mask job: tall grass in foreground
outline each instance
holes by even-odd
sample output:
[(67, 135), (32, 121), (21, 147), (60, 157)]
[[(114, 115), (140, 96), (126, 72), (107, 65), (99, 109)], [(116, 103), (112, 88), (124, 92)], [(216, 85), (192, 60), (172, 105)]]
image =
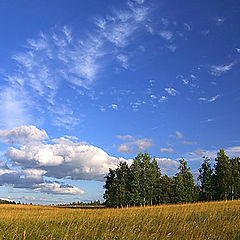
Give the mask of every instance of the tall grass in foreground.
[(31, 240), (52, 239), (148, 239), (225, 239), (229, 240), (240, 239), (240, 201), (229, 201), (227, 202), (220, 202), (202, 203), (178, 205), (166, 205), (151, 207), (145, 207), (117, 209), (75, 209), (43, 206), (5, 205), (0, 205), (0, 239), (31, 239)]

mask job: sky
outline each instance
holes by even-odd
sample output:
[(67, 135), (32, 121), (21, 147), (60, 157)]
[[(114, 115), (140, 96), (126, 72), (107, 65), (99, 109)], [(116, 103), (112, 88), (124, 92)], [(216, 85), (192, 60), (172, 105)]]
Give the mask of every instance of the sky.
[(240, 94), (240, 2), (236, 0), (190, 0), (117, 0), (88, 1), (78, 0), (1, 0), (0, 6), (0, 198), (36, 204), (55, 204), (81, 201), (102, 200), (104, 180), (109, 168), (116, 168), (120, 161), (125, 161), (130, 165), (137, 153), (147, 151), (151, 156), (156, 158), (163, 174), (173, 175), (177, 172), (179, 159), (186, 159), (196, 179), (203, 156), (208, 156), (213, 162), (219, 148), (224, 148), (229, 157), (240, 156), (239, 120)]

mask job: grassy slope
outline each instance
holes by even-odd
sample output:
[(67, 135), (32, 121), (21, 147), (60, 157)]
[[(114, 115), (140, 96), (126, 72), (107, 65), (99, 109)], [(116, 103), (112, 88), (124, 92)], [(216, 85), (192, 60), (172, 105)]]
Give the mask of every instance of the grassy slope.
[(0, 239), (29, 239), (33, 240), (50, 239), (202, 239), (225, 239), (229, 240), (240, 239), (240, 201), (231, 201), (227, 202), (219, 202), (177, 205), (169, 205), (154, 207), (119, 209), (70, 209), (53, 207), (35, 206), (7, 205), (0, 205)]

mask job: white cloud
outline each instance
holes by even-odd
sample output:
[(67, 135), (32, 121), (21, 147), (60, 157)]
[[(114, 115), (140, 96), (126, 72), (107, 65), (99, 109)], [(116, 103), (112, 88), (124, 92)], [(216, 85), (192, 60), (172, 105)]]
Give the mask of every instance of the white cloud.
[(38, 184), (35, 190), (38, 191), (46, 193), (57, 194), (64, 194), (77, 195), (81, 195), (85, 193), (85, 192), (77, 187), (68, 185), (66, 185), (54, 182), (55, 183), (50, 183), (46, 182), (44, 183)]
[(240, 48), (235, 48), (238, 54), (239, 52), (240, 54)]
[(172, 44), (168, 46), (168, 48), (171, 52), (175, 52), (177, 48), (176, 45)]
[(26, 179), (30, 179), (41, 180), (43, 175), (47, 172), (45, 170), (37, 169), (33, 169), (29, 168), (31, 169), (25, 169), (21, 171), (21, 175), (22, 174), (24, 175)]
[(117, 139), (126, 140), (134, 140), (134, 137), (130, 135), (119, 135), (115, 137), (119, 138)]
[(118, 148), (118, 152), (121, 152), (127, 154), (133, 153), (137, 153), (143, 151), (148, 148), (153, 146), (154, 145), (152, 139), (139, 139), (132, 142), (129, 142), (121, 144)]
[(215, 102), (221, 95), (217, 94), (219, 95), (213, 96), (215, 97), (207, 98), (203, 97), (199, 98), (199, 100), (207, 103)]
[(210, 118), (205, 121), (206, 122), (213, 122), (215, 120)]
[(150, 81), (149, 79), (149, 83), (151, 87), (153, 87), (155, 83), (155, 80), (151, 79)]
[(205, 36), (209, 34), (210, 30), (202, 30), (201, 33), (202, 34)]
[(124, 69), (128, 69), (129, 67), (128, 61), (128, 57), (127, 56), (123, 54), (119, 54), (117, 57), (117, 59), (121, 64)]
[(161, 103), (168, 101), (167, 100), (169, 99), (165, 96), (161, 96), (161, 98), (157, 101)]
[(111, 104), (110, 107), (115, 110), (118, 110), (118, 105), (116, 104)]
[(229, 147), (225, 149), (226, 153), (229, 157), (240, 157), (240, 146), (235, 146), (233, 147)]
[(184, 137), (184, 135), (178, 131), (175, 132), (178, 139), (180, 139)]
[(169, 158), (155, 158), (160, 166), (161, 167), (166, 167), (173, 166), (178, 167), (179, 165), (180, 164), (176, 161)]
[(174, 152), (173, 148), (162, 148), (161, 147), (160, 152), (170, 152), (168, 153), (173, 152)]
[(101, 105), (98, 106), (100, 111), (103, 112), (107, 111), (106, 110), (106, 108)]
[(130, 38), (136, 30), (137, 31), (142, 25), (142, 24), (146, 19), (149, 13), (149, 8), (144, 6), (141, 4), (139, 5), (129, 1), (128, 4), (128, 9), (124, 10), (115, 10), (113, 15), (109, 16), (105, 18), (97, 18), (96, 24), (99, 28), (99, 31), (102, 37), (113, 44), (114, 46), (119, 47), (125, 47), (128, 43)]
[(144, 0), (135, 0), (135, 2), (137, 2), (138, 4), (142, 4), (146, 1)]
[(210, 73), (215, 76), (220, 76), (228, 71), (232, 69), (232, 68), (235, 64), (233, 63), (231, 63), (227, 65), (214, 65), (210, 66)]
[[(12, 187), (30, 189), (38, 191), (45, 193), (54, 194), (65, 194), (78, 195), (86, 193), (82, 190), (76, 187), (68, 185), (58, 183), (54, 182), (45, 182), (43, 178), (43, 176), (46, 172), (45, 170), (37, 169), (28, 169), (20, 170), (22, 169), (12, 170), (8, 168), (6, 169), (0, 169), (0, 185), (11, 185)], [(32, 199), (28, 199), (24, 198), (27, 200), (34, 200)]]
[(179, 93), (176, 89), (172, 88), (165, 88), (165, 90), (169, 95), (174, 96), (178, 95)]
[(150, 98), (153, 100), (156, 100), (157, 98), (157, 96), (153, 94), (151, 96), (150, 94)]
[(155, 158), (160, 168), (162, 173), (165, 174), (170, 175), (175, 174), (179, 166), (179, 163), (176, 161), (169, 158)]
[(71, 107), (66, 105), (67, 104), (58, 104), (58, 106), (51, 106), (47, 109), (50, 111), (51, 119), (52, 119), (51, 121), (52, 125), (59, 127), (65, 127), (66, 129), (70, 129), (74, 127), (80, 123), (84, 118), (85, 116), (81, 114), (78, 114), (78, 117), (76, 117), (75, 118), (74, 113)]
[(168, 19), (164, 18), (161, 18), (161, 22), (166, 28), (169, 24), (169, 23)]
[[(88, 93), (100, 75), (104, 70), (107, 64), (104, 58), (116, 58), (125, 69), (129, 68), (128, 57), (121, 53), (123, 48), (127, 46), (135, 37), (134, 33), (142, 28), (144, 29), (144, 25), (150, 13), (150, 8), (141, 0), (136, 1), (129, 1), (123, 10), (114, 10), (105, 17), (96, 17), (95, 22), (97, 28), (83, 35), (84, 37), (78, 37), (72, 33), (72, 29), (68, 26), (56, 27), (45, 33), (40, 32), (38, 36), (27, 40), (23, 50), (12, 55), (14, 70), (9, 74), (4, 74), (4, 77), (9, 85), (1, 89), (0, 96), (1, 103), (0, 110), (1, 112), (0, 121), (3, 127), (14, 127), (25, 124), (30, 124), (36, 121), (35, 112), (41, 113), (42, 118), (51, 118), (51, 123), (56, 126), (69, 128), (80, 123), (81, 117), (76, 113), (65, 116), (60, 116), (52, 111), (56, 106), (60, 106), (63, 99), (58, 93), (64, 88), (64, 90), (68, 88), (77, 92), (84, 92)], [(89, 93), (84, 95), (91, 97)]]
[(18, 143), (25, 143), (31, 141), (40, 141), (48, 138), (48, 136), (45, 130), (41, 130), (32, 125), (28, 126), (22, 125), (24, 126), (17, 127), (10, 130), (1, 130), (0, 128), (0, 141), (11, 144)]
[(20, 90), (16, 88), (4, 87), (6, 88), (3, 87), (1, 92), (0, 93), (0, 113), (1, 111), (0, 118), (0, 127), (9, 128), (17, 127), (17, 126), (26, 124), (30, 124), (32, 121), (31, 115), (29, 112), (29, 104), (31, 104), (31, 101), (24, 90)]
[(160, 31), (159, 33), (161, 37), (165, 40), (171, 40), (173, 37), (173, 33), (169, 31)]
[[(190, 152), (185, 155), (185, 158), (190, 161), (201, 161), (203, 156), (205, 156), (213, 160), (217, 157), (217, 151), (218, 153), (221, 147), (219, 147), (219, 149), (207, 150), (206, 150), (199, 148), (194, 151), (195, 152)], [(226, 155), (231, 158), (234, 157), (239, 157), (240, 155), (240, 146), (232, 146), (234, 147), (230, 147), (224, 148)]]
[(216, 17), (215, 20), (218, 24), (222, 24), (225, 20), (224, 18), (220, 17)]
[(192, 29), (190, 25), (186, 23), (184, 23), (184, 25), (187, 31), (191, 31)]
[[(118, 164), (120, 160), (118, 158), (110, 156), (100, 148), (80, 142), (72, 142), (70, 139), (64, 138), (55, 139), (56, 144), (45, 144), (38, 142), (21, 146), (21, 148), (19, 149), (11, 147), (6, 154), (7, 157), (12, 160), (15, 164), (24, 168), (37, 168), (46, 171), (45, 176), (59, 178), (57, 179), (66, 178), (76, 179), (97, 180), (102, 181), (104, 176), (108, 171), (109, 168), (115, 168)], [(136, 143), (141, 150), (148, 145), (147, 140), (140, 140)]]
[(176, 130), (175, 135), (171, 135), (169, 136), (177, 139), (181, 139), (185, 137), (184, 136), (181, 132), (177, 131)]
[(145, 100), (138, 100), (135, 102), (131, 102), (130, 104), (133, 110), (133, 111), (137, 112), (138, 111), (140, 106), (147, 103), (146, 102)]

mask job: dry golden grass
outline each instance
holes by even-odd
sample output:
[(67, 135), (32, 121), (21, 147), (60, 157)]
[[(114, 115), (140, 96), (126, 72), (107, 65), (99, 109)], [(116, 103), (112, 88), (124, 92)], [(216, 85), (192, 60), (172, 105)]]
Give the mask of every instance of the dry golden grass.
[(164, 205), (155, 207), (114, 209), (79, 209), (61, 208), (49, 206), (33, 206), (11, 205), (0, 205), (0, 239), (24, 239), (28, 240), (55, 239), (133, 239), (211, 239), (225, 239), (229, 240), (240, 239), (240, 201), (230, 201), (226, 202), (218, 202), (176, 205)]

